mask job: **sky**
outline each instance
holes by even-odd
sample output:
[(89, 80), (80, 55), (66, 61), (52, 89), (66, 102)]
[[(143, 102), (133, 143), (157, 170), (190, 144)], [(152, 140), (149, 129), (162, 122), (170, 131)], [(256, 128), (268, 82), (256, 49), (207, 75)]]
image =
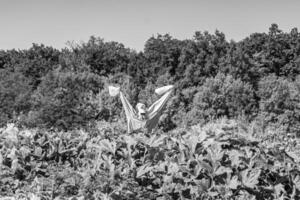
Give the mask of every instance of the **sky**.
[(208, 31), (213, 34), (217, 29), (225, 34), (227, 40), (233, 40), (238, 41), (246, 37), (255, 32), (267, 32), (272, 23), (278, 24), (279, 28), (285, 32), (289, 32), (292, 28), (296, 27), (300, 30), (300, 0), (46, 0), (0, 0), (0, 49), (27, 49), (31, 47), (33, 43), (42, 44), (60, 49), (67, 47), (67, 41), (78, 43), (87, 42), (91, 35), (102, 38), (106, 41), (114, 41), (122, 43), (127, 47), (138, 51), (142, 51), (146, 42), (150, 37), (159, 34), (169, 34), (175, 38), (180, 39), (192, 39), (196, 31)]

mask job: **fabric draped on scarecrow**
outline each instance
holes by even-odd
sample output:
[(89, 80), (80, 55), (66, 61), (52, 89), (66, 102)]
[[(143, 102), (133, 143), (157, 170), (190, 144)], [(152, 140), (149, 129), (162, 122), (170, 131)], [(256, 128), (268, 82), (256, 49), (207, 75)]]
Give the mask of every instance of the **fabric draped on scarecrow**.
[(155, 128), (158, 123), (160, 117), (167, 103), (171, 96), (173, 89), (173, 85), (169, 85), (156, 89), (155, 91), (158, 95), (162, 95), (159, 99), (152, 104), (147, 110), (146, 115), (147, 115), (146, 119), (139, 119), (138, 114), (121, 91), (118, 87), (109, 86), (109, 92), (111, 96), (121, 95), (120, 96), (120, 97), (123, 107), (125, 111), (126, 119), (127, 119), (128, 133), (130, 133), (134, 131), (142, 129), (146, 129), (149, 133), (150, 132)]

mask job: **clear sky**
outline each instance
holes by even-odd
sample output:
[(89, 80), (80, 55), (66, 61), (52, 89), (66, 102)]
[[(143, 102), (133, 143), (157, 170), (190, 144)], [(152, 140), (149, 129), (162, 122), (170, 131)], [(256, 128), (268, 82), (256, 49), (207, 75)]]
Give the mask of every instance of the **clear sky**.
[(300, 28), (300, 0), (146, 0), (46, 0), (0, 0), (0, 49), (25, 49), (30, 47), (34, 43), (40, 43), (60, 49), (66, 47), (66, 42), (69, 41), (79, 42), (88, 40), (91, 35), (102, 38), (106, 41), (115, 41), (123, 43), (127, 47), (134, 49), (138, 51), (143, 50), (146, 40), (154, 35), (168, 33), (175, 38), (182, 39), (188, 39), (193, 37), (195, 31), (208, 31), (212, 33), (217, 29), (225, 33), (227, 40), (232, 40), (238, 41), (255, 32), (268, 32), (268, 29), (272, 23), (277, 23), (283, 31), (288, 32), (294, 27)]

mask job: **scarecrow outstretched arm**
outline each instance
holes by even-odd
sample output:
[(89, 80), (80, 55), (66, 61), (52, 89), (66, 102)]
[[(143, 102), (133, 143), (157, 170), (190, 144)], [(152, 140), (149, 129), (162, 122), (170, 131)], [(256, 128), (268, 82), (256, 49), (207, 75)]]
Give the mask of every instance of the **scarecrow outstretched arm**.
[(120, 95), (120, 97), (123, 107), (124, 108), (127, 120), (128, 120), (136, 115), (135, 111), (132, 106), (127, 99), (123, 93), (121, 92), (120, 87), (108, 86), (110, 96), (115, 96)]
[(136, 116), (136, 113), (132, 106), (122, 92), (120, 92), (120, 97), (123, 107), (124, 108), (127, 120), (131, 119), (131, 118)]
[(161, 113), (165, 107), (167, 102), (170, 98), (174, 87), (173, 85), (168, 85), (170, 86), (166, 86), (156, 89), (156, 91), (163, 91), (164, 95), (150, 106), (148, 110), (148, 114), (150, 120), (151, 119), (161, 114)]

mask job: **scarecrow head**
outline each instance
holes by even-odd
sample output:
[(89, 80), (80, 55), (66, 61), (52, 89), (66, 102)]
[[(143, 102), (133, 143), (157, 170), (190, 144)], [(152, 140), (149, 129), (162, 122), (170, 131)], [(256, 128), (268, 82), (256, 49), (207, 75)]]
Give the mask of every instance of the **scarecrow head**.
[(142, 103), (138, 103), (136, 106), (136, 109), (138, 114), (138, 118), (142, 120), (145, 120), (147, 117), (146, 105)]

